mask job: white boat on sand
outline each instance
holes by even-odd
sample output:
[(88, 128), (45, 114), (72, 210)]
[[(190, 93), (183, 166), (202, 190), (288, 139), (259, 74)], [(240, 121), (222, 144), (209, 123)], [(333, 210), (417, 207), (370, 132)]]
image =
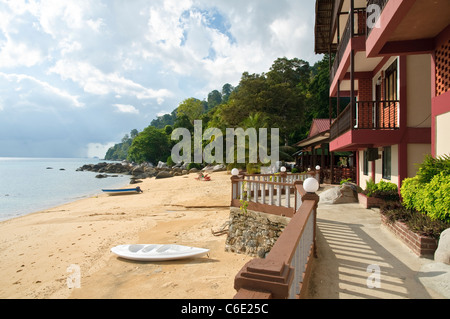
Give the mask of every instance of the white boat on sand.
[(186, 246), (171, 244), (164, 245), (152, 244), (133, 244), (129, 245), (120, 245), (112, 248), (111, 251), (112, 252), (120, 257), (127, 259), (139, 261), (161, 261), (182, 259), (189, 258), (200, 257), (209, 253), (209, 249)]

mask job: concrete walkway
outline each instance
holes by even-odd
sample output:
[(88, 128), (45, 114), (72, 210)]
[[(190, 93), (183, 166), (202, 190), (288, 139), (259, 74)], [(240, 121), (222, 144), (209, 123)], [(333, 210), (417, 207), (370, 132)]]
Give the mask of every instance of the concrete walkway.
[(309, 298), (316, 299), (450, 299), (450, 265), (435, 263), (433, 259), (420, 258), (416, 255), (381, 223), (379, 211), (374, 209), (370, 210), (361, 208), (358, 203), (333, 205), (325, 203), (319, 203), (318, 213), (317, 250), (318, 257), (315, 261), (309, 291)]

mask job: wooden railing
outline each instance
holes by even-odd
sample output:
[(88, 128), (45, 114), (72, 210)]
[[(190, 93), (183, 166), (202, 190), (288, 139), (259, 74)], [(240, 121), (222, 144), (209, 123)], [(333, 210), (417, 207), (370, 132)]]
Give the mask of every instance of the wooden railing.
[(295, 190), (299, 195), (301, 202), (293, 217), (278, 239), (265, 259), (254, 258), (242, 268), (235, 278), (234, 286), (237, 292), (235, 299), (287, 299), (304, 298), (307, 290), (307, 286), (312, 267), (312, 258), (316, 256), (316, 247), (315, 243), (316, 233), (316, 220), (317, 206), (319, 199), (318, 195), (305, 192), (301, 180), (295, 183)]
[(332, 124), (330, 130), (330, 135), (331, 139), (334, 139), (351, 129), (373, 129), (377, 130), (382, 129), (399, 129), (399, 107), (400, 101), (396, 100), (389, 100), (387, 101), (359, 101), (355, 102), (355, 109), (353, 119), (352, 115), (351, 103), (343, 110)]
[(358, 8), (354, 10), (354, 22), (353, 33), (351, 27), (351, 22), (350, 15), (347, 21), (342, 37), (338, 33), (338, 46), (334, 62), (332, 67), (330, 71), (330, 78), (332, 83), (341, 62), (342, 58), (349, 43), (351, 38), (358, 36), (364, 36), (366, 32), (365, 26), (366, 16), (366, 12), (365, 8)]
[(232, 186), (231, 207), (241, 207), (244, 201), (248, 204), (247, 209), (281, 216), (292, 217), (301, 204), (301, 199), (299, 194), (295, 189), (295, 185), (302, 182), (310, 177), (314, 177), (320, 182), (320, 171), (313, 171), (313, 172), (294, 174), (281, 173), (277, 174), (252, 174), (250, 175), (244, 174), (240, 176), (233, 176), (231, 180)]

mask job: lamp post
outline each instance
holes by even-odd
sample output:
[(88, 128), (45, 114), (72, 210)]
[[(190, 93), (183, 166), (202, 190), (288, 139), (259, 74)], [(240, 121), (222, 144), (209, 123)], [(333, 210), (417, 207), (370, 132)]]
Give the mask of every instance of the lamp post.
[(308, 193), (316, 193), (319, 189), (320, 186), (319, 183), (316, 178), (315, 178), (309, 177), (311, 178), (307, 178), (303, 183), (303, 186), (304, 190)]

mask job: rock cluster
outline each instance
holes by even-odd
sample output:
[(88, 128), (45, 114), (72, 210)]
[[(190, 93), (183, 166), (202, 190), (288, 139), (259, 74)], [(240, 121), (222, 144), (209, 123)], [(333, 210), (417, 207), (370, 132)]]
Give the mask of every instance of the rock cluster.
[(244, 254), (256, 257), (264, 258), (269, 252), (289, 222), (290, 218), (272, 215), (253, 211), (241, 212), (239, 208), (231, 207), (230, 212), (229, 229), (225, 249), (227, 251)]
[[(175, 176), (186, 175), (190, 173), (195, 173), (199, 171), (197, 168), (192, 168), (188, 170), (188, 163), (180, 163), (170, 166), (163, 162), (159, 162), (156, 167), (149, 163), (138, 164), (130, 163), (125, 161), (121, 162), (110, 163), (104, 162), (93, 164), (86, 164), (76, 170), (79, 171), (87, 171), (100, 173), (95, 177), (100, 178), (106, 178), (110, 176), (119, 176), (117, 175), (107, 175), (110, 174), (116, 174), (131, 175), (131, 184), (139, 183), (143, 179), (154, 177), (157, 179), (169, 178)], [(214, 166), (208, 166), (202, 169), (205, 170), (214, 172), (226, 170), (225, 165), (216, 165)]]

